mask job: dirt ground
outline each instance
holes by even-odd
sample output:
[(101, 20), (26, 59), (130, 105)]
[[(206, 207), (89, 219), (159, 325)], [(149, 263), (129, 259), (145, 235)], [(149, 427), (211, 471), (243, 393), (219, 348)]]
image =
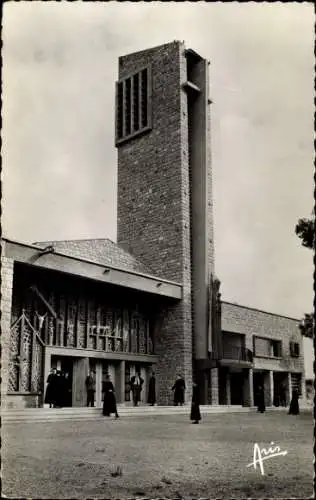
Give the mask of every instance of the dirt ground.
[[(107, 498), (111, 499), (150, 498), (313, 498), (313, 420), (311, 412), (295, 416), (289, 416), (282, 412), (268, 412), (264, 414), (251, 413), (210, 415), (204, 417), (201, 425), (192, 425), (186, 415), (127, 417), (118, 420), (102, 418), (91, 421), (67, 421), (51, 423), (14, 423), (2, 425), (2, 491), (8, 498)], [(284, 456), (277, 456), (264, 461), (264, 476), (259, 468), (247, 467), (253, 460), (253, 450), (255, 442), (267, 449), (272, 443), (288, 453)]]

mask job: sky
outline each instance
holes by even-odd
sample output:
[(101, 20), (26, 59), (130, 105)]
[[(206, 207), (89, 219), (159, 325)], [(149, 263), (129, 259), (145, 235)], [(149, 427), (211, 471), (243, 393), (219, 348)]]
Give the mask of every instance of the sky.
[(298, 218), (311, 216), (313, 204), (314, 17), (311, 3), (242, 3), (80, 2), (8, 2), (3, 11), (2, 166), (2, 232), (6, 237), (27, 242), (63, 239), (97, 238), (108, 237), (116, 242), (116, 216), (117, 156), (114, 144), (114, 90), (119, 56), (175, 40), (181, 40), (211, 62), (210, 69), (212, 128), (211, 134), (214, 199), (216, 274), (221, 279), (222, 299), (297, 318), (313, 309), (312, 251), (302, 248), (294, 230)]

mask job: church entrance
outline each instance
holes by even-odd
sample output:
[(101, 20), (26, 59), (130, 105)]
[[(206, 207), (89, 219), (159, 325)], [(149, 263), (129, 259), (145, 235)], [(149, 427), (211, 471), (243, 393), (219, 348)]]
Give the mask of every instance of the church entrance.
[(125, 403), (132, 404), (132, 396), (130, 382), (132, 377), (138, 372), (143, 380), (142, 388), (140, 396), (140, 403), (143, 404), (147, 402), (148, 392), (148, 386), (149, 372), (148, 365), (144, 365), (140, 363), (135, 363), (125, 362), (125, 374), (124, 378), (125, 384)]
[(61, 378), (59, 389), (62, 393), (60, 397), (62, 407), (73, 407), (73, 374), (74, 358), (68, 357), (64, 357), (52, 356), (51, 361), (51, 368), (55, 368)]

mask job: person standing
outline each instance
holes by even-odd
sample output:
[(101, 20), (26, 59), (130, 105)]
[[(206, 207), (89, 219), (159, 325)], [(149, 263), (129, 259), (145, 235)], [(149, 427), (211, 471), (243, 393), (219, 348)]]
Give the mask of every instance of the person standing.
[(286, 407), (286, 388), (284, 384), (281, 384), (280, 389), (280, 403), (282, 407)]
[(132, 393), (133, 403), (134, 406), (137, 406), (140, 401), (141, 397), (142, 386), (144, 382), (144, 381), (141, 377), (139, 371), (137, 371), (135, 376), (132, 377), (130, 383)]
[(184, 393), (186, 388), (184, 378), (179, 374), (178, 373), (178, 377), (173, 386), (171, 390), (174, 390), (174, 405), (176, 406), (180, 405), (181, 407), (184, 403)]
[(95, 382), (94, 374), (91, 370), (89, 374), (87, 377), (85, 382), (87, 391), (87, 407), (92, 406), (90, 407), (94, 407), (95, 384)]
[(49, 407), (52, 408), (56, 403), (56, 369), (52, 368), (50, 373), (47, 379), (47, 385), (44, 402), (45, 404), (49, 404)]
[(62, 374), (61, 370), (57, 370), (56, 374), (55, 383), (55, 407), (57, 407), (62, 408), (64, 403), (64, 378)]
[(200, 403), (200, 399), (199, 388), (196, 382), (195, 381), (193, 382), (192, 395), (191, 412), (190, 416), (190, 420), (191, 420), (193, 424), (198, 424), (201, 419), (200, 409), (199, 405)]
[(66, 372), (64, 374), (64, 381), (63, 379), (64, 387), (64, 402), (63, 406), (66, 407), (71, 407), (72, 405), (72, 386), (69, 374), (70, 373)]
[(257, 399), (258, 403), (257, 410), (259, 412), (264, 413), (266, 408), (265, 407), (265, 398), (264, 391), (262, 386), (259, 386), (258, 388)]
[(149, 380), (148, 397), (148, 404), (151, 404), (149, 405), (154, 406), (156, 402), (156, 383), (155, 374), (153, 371), (152, 374)]
[(108, 417), (113, 413), (115, 414), (115, 418), (119, 418), (119, 416), (117, 410), (116, 400), (114, 387), (110, 379), (110, 377), (108, 373), (105, 377), (105, 381), (103, 385), (104, 394), (103, 407), (103, 416), (108, 416)]
[(295, 388), (292, 393), (292, 397), (288, 413), (290, 415), (297, 415), (300, 413), (299, 408), (299, 394), (297, 390)]

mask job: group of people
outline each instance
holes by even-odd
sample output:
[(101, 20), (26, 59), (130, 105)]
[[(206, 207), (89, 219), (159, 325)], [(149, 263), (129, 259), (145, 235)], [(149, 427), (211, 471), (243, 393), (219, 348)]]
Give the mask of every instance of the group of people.
[[(106, 380), (103, 385), (104, 398), (103, 403), (103, 415), (108, 417), (112, 414), (114, 414), (115, 418), (119, 418), (117, 407), (114, 387), (108, 374), (106, 376)], [(199, 391), (197, 383), (193, 382), (192, 399), (190, 418), (193, 424), (198, 424), (201, 419), (201, 415), (199, 406), (200, 402), (199, 397)], [(132, 393), (133, 405), (137, 406), (141, 398), (141, 392), (144, 381), (138, 372), (130, 379), (130, 389)], [(179, 375), (172, 389), (174, 392), (174, 404), (182, 406), (184, 402), (185, 380)], [(148, 402), (152, 407), (156, 402), (156, 382), (155, 375), (153, 372), (149, 380), (148, 389)]]
[[(291, 415), (298, 415), (299, 413), (299, 393), (295, 388), (292, 392), (292, 396), (289, 408), (288, 414)], [(265, 397), (264, 390), (262, 386), (259, 386), (257, 392), (257, 411), (263, 413), (264, 413), (266, 409), (265, 402)], [(283, 396), (282, 401), (281, 405), (286, 407), (285, 389), (284, 391), (284, 398)]]
[[(47, 387), (45, 397), (45, 403), (52, 407), (60, 407), (71, 406), (71, 386), (69, 378), (69, 374), (53, 368), (47, 380)], [(115, 389), (108, 373), (103, 384), (103, 416), (109, 416), (113, 414), (119, 419), (116, 402)], [(195, 424), (199, 423), (201, 419), (200, 407), (200, 397), (198, 384), (193, 380), (190, 420)], [(132, 394), (133, 405), (137, 406), (141, 399), (141, 395), (143, 387), (144, 381), (139, 372), (130, 378), (130, 390)], [(171, 389), (174, 393), (174, 406), (182, 406), (184, 403), (184, 396), (186, 388), (184, 378), (179, 374), (174, 384)], [(95, 391), (96, 387), (94, 374), (91, 370), (85, 381), (87, 393), (87, 406), (94, 406)], [(156, 402), (156, 384), (155, 373), (152, 373), (148, 385), (148, 395), (147, 402), (153, 407)], [(295, 415), (299, 415), (299, 394), (297, 390), (293, 390), (288, 414)], [(265, 396), (263, 387), (259, 386), (256, 394), (257, 402), (257, 411), (263, 413), (266, 411), (265, 400)], [(284, 390), (284, 395), (281, 402), (282, 406), (286, 406)]]
[(56, 408), (67, 407), (72, 405), (72, 390), (70, 378), (68, 373), (60, 370), (53, 368), (47, 379), (47, 385), (44, 402), (45, 404), (49, 404), (49, 408)]
[[(45, 404), (49, 404), (51, 408), (71, 406), (72, 390), (68, 373), (52, 368), (51, 372), (48, 377), (45, 398)], [(103, 403), (103, 416), (109, 416), (114, 413), (115, 418), (119, 418), (116, 401), (115, 389), (108, 373), (103, 384), (103, 392), (104, 396)], [(133, 405), (137, 406), (141, 399), (141, 395), (143, 387), (144, 381), (139, 372), (130, 378), (130, 388), (132, 395)], [(184, 405), (185, 382), (182, 376), (179, 374), (171, 390), (174, 391), (174, 406)], [(94, 407), (96, 385), (94, 373), (91, 370), (85, 381), (87, 396), (87, 406)], [(199, 423), (201, 416), (199, 406), (199, 393), (197, 384), (193, 383), (191, 414), (191, 420), (195, 423)], [(149, 380), (148, 387), (148, 396), (147, 403), (154, 407), (156, 401), (156, 382), (155, 373), (153, 372)]]
[[(103, 416), (109, 416), (113, 413), (117, 419), (119, 417), (117, 407), (114, 387), (109, 375), (110, 374), (106, 374), (106, 379), (103, 385), (103, 391), (104, 395), (103, 404)], [(136, 408), (141, 399), (141, 394), (144, 382), (144, 381), (139, 372), (135, 372), (137, 373), (131, 377), (130, 384), (130, 389), (132, 393), (133, 404)], [(148, 399), (148, 403), (153, 406), (156, 401), (155, 390), (155, 375), (153, 372), (149, 381)]]

